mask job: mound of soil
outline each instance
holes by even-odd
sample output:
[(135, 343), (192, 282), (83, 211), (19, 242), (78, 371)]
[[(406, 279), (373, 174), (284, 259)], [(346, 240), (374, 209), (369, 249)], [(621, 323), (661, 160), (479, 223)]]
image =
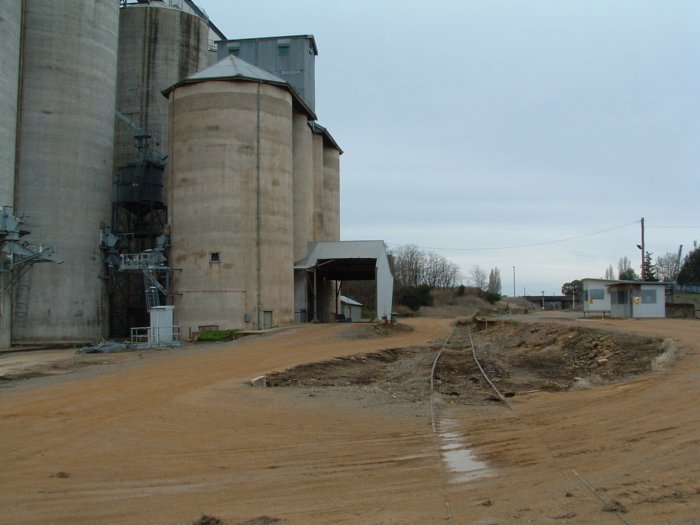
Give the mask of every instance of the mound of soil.
[[(650, 371), (654, 358), (663, 352), (661, 340), (634, 335), (604, 332), (584, 328), (542, 324), (532, 325), (504, 322), (477, 331), (474, 325), (457, 326), (439, 360), (435, 372), (435, 388), (447, 401), (468, 404), (485, 403), (496, 399), (495, 393), (481, 373), (474, 359), (474, 352), (490, 379), (503, 394), (512, 396), (536, 390), (557, 391), (603, 384)], [(326, 390), (352, 392), (354, 399), (382, 398), (389, 403), (423, 402), (430, 394), (430, 372), (437, 353), (444, 345), (437, 343), (430, 347), (396, 348), (380, 352), (333, 359), (329, 361), (299, 366), (286, 371), (267, 375), (267, 385), (273, 387), (294, 387), (307, 389), (311, 395)]]

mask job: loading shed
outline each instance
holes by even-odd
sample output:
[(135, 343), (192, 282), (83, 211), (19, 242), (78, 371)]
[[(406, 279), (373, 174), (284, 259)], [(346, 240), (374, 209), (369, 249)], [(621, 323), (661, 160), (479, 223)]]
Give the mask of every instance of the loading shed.
[(303, 290), (296, 289), (295, 307), (301, 320), (318, 321), (328, 321), (340, 313), (340, 298), (343, 281), (360, 280), (376, 280), (376, 319), (391, 319), (393, 286), (393, 276), (390, 269), (384, 241), (372, 241), (351, 241), (313, 242), (309, 244), (308, 256), (294, 265), (295, 273), (304, 277), (306, 284)]

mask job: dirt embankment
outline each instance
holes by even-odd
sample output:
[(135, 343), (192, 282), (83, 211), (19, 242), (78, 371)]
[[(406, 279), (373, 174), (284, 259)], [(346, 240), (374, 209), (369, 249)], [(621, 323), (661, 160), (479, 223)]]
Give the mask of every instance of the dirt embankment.
[[(452, 403), (475, 404), (499, 400), (497, 395), (481, 373), (474, 358), (474, 353), (486, 374), (503, 394), (509, 397), (540, 390), (557, 391), (595, 386), (616, 381), (652, 370), (655, 360), (673, 347), (657, 338), (607, 332), (563, 325), (530, 325), (499, 321), (479, 330), (474, 326), (461, 325), (456, 326), (435, 368), (436, 391)], [(397, 348), (303, 365), (267, 376), (268, 385), (275, 387), (302, 387), (315, 395), (330, 395), (331, 390), (356, 399), (374, 399), (377, 404), (419, 403), (421, 411), (430, 393), (430, 373), (434, 359), (443, 345), (438, 341), (427, 347)], [(367, 338), (373, 333), (370, 329), (363, 328)]]

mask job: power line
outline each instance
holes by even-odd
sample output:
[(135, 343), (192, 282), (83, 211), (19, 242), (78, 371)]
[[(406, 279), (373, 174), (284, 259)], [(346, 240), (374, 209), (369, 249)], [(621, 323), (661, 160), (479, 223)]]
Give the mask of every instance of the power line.
[[(625, 228), (640, 222), (640, 220), (636, 220), (626, 224), (576, 236), (559, 239), (555, 240), (521, 244), (515, 245), (490, 247), (470, 248), (440, 247), (432, 247), (420, 246), (420, 248), (430, 250), (455, 251), (490, 251), (514, 249), (534, 247), (559, 243), (566, 242), (583, 238), (597, 235)], [(396, 246), (400, 246), (403, 244), (395, 243), (387, 243)]]

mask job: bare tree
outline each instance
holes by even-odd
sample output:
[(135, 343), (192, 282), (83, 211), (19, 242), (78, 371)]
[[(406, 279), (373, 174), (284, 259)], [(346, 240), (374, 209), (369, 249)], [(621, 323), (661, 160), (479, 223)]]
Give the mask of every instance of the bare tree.
[(673, 252), (668, 252), (662, 255), (657, 256), (655, 266), (657, 271), (658, 277), (661, 281), (668, 282), (673, 281), (675, 277), (675, 272), (678, 256), (678, 254)]
[(392, 251), (393, 272), (396, 282), (403, 286), (417, 286), (421, 283), (424, 264), (424, 254), (416, 245), (404, 245)]
[(471, 270), (469, 275), (469, 279), (473, 284), (476, 287), (485, 292), (487, 288), (487, 277), (485, 272), (481, 269), (479, 265), (474, 265)]
[(423, 283), (433, 287), (443, 288), (455, 286), (458, 279), (459, 269), (457, 265), (449, 261), (444, 257), (434, 253), (430, 252), (425, 254), (424, 262)]
[(414, 287), (425, 285), (432, 287), (451, 287), (456, 286), (459, 276), (459, 267), (442, 256), (431, 252), (426, 252), (414, 245), (404, 245), (390, 252), (390, 258), (395, 281), (399, 286)]

